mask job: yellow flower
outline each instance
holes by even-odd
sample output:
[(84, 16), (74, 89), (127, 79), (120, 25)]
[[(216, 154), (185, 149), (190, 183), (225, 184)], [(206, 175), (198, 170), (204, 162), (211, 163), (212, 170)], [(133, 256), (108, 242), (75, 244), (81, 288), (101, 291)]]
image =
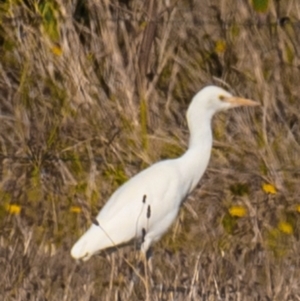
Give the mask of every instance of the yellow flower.
[(283, 222), (283, 221), (278, 224), (278, 229), (282, 232), (286, 234), (292, 234), (293, 232), (293, 228), (291, 224), (287, 222)]
[(245, 207), (241, 206), (233, 206), (229, 208), (229, 214), (234, 217), (242, 217), (246, 215), (247, 213), (247, 209)]
[(59, 46), (53, 46), (51, 49), (52, 53), (56, 55), (57, 56), (61, 56), (63, 52), (61, 47)]
[(277, 190), (275, 186), (271, 184), (264, 183), (262, 186), (263, 191), (268, 194), (276, 194), (277, 192)]
[(300, 213), (300, 204), (299, 204), (297, 205), (296, 206), (296, 211)]
[(218, 40), (215, 45), (215, 51), (218, 53), (224, 53), (226, 49), (226, 42), (223, 40)]
[(81, 211), (81, 207), (77, 206), (71, 206), (70, 211), (70, 212), (75, 213), (81, 213), (82, 209)]
[(14, 204), (7, 204), (6, 203), (5, 208), (7, 212), (8, 210), (9, 214), (13, 214), (17, 215), (20, 214), (21, 210), (21, 206)]
[(145, 29), (148, 23), (145, 21), (140, 24), (140, 29)]

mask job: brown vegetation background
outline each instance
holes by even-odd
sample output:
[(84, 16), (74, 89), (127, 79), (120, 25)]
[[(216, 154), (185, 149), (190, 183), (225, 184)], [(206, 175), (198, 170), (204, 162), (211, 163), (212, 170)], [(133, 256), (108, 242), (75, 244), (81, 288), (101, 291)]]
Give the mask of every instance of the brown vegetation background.
[(216, 116), (213, 123), (215, 140), (210, 165), (199, 186), (184, 204), (174, 226), (153, 249), (153, 273), (148, 293), (151, 300), (300, 300), (300, 259), (299, 255), (300, 217), (300, 130), (300, 70), (300, 1), (233, 0), (173, 1), (114, 0), (64, 1), (7, 0), (0, 3), (0, 267), (0, 300), (144, 300), (146, 295), (145, 283), (134, 273), (138, 262), (135, 246), (127, 247), (113, 254), (101, 254), (82, 264), (76, 264), (69, 254), (72, 245), (91, 223), (92, 219), (117, 187), (140, 170), (161, 159), (177, 157), (185, 151), (189, 136), (184, 115), (192, 96), (205, 85), (217, 84), (236, 94), (259, 101), (263, 105), (256, 109), (236, 109)]

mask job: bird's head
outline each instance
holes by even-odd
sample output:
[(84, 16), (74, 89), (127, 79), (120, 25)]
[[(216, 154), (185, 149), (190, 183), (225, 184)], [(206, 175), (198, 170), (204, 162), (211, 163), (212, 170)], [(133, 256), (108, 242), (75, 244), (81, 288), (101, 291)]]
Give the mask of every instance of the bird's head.
[[(199, 135), (203, 132), (199, 131), (201, 127), (203, 131), (203, 129), (208, 126), (210, 132), (210, 121), (214, 114), (220, 111), (226, 110), (240, 106), (256, 106), (260, 104), (252, 100), (234, 96), (228, 92), (223, 89), (216, 86), (207, 86), (201, 90), (194, 96), (190, 105), (187, 112), (187, 118), (189, 129), (191, 133), (191, 141), (194, 141), (196, 136), (194, 135)], [(195, 139), (198, 141), (198, 138)]]
[(201, 90), (195, 95), (189, 108), (188, 113), (189, 115), (189, 111), (202, 111), (212, 116), (217, 112), (240, 106), (255, 106), (259, 105), (259, 103), (249, 99), (234, 96), (228, 92), (221, 88), (216, 86), (207, 86)]
[(190, 130), (197, 129), (199, 126), (199, 122), (205, 122), (205, 120), (210, 120), (215, 113), (233, 108), (240, 106), (256, 106), (260, 105), (259, 103), (249, 99), (234, 96), (228, 92), (221, 88), (216, 86), (207, 86), (201, 90), (194, 96), (190, 105), (187, 112), (187, 118)]

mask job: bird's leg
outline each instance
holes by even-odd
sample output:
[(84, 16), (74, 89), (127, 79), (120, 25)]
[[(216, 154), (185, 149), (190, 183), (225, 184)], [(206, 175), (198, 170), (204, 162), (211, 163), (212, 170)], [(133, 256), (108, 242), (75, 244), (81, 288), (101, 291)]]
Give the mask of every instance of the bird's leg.
[(151, 253), (150, 246), (152, 241), (146, 234), (146, 232), (143, 228), (142, 235), (141, 256), (141, 260), (144, 266), (145, 283), (146, 295), (146, 300), (150, 300), (150, 294), (152, 282), (151, 273), (152, 275), (152, 265), (150, 261), (149, 263), (149, 259), (151, 258), (152, 251)]
[(152, 256), (152, 249), (150, 246), (149, 248), (146, 252), (145, 255), (148, 268), (149, 268), (150, 276), (153, 274)]
[(145, 277), (151, 276), (150, 277), (150, 281), (153, 272), (152, 257), (152, 250), (150, 247), (145, 253), (142, 249), (141, 252), (141, 257), (144, 267), (144, 271)]
[(142, 251), (141, 253), (141, 257), (144, 267), (144, 273), (145, 277), (144, 281), (146, 293), (146, 301), (150, 301), (150, 291), (151, 285), (149, 279), (148, 270), (147, 253)]
[[(152, 268), (152, 262), (148, 261), (153, 257), (151, 257), (152, 253), (149, 247), (145, 252), (144, 246), (145, 248), (144, 241), (138, 256), (138, 262), (137, 269), (133, 269), (133, 273), (128, 292), (128, 299), (131, 295), (135, 284), (139, 279), (143, 283), (146, 291), (146, 300), (150, 300), (150, 290), (152, 282), (151, 280)], [(150, 278), (149, 275), (149, 269), (150, 271)], [(148, 246), (148, 244), (145, 245)]]
[[(146, 232), (143, 227), (142, 236), (142, 242), (141, 249), (142, 259), (144, 263), (145, 270), (145, 274), (148, 266), (149, 259), (151, 258), (152, 252), (150, 247), (151, 243), (151, 239), (150, 239), (146, 236)], [(152, 264), (150, 264), (149, 266), (150, 270), (151, 274), (152, 272)], [(150, 266), (151, 265), (151, 268)]]
[(113, 293), (112, 292), (114, 278), (114, 274), (115, 270), (114, 272), (116, 266), (115, 263), (115, 257), (113, 253), (107, 256), (110, 256), (111, 262), (111, 271), (109, 283), (109, 294)]

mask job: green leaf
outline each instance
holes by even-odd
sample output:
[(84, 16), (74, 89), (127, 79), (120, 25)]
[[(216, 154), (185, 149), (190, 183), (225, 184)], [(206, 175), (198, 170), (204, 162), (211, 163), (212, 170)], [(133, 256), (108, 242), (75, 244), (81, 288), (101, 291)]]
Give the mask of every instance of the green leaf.
[(286, 45), (285, 50), (286, 58), (288, 63), (291, 64), (293, 63), (295, 55), (293, 50), (290, 46), (289, 48), (289, 45)]
[(255, 11), (259, 13), (263, 13), (267, 12), (269, 5), (269, 0), (252, 0), (252, 5)]
[(117, 187), (121, 185), (128, 180), (128, 178), (122, 166), (120, 164), (119, 166), (111, 167), (113, 166), (108, 167), (104, 172), (104, 176), (108, 179), (112, 179)]
[(59, 40), (59, 36), (58, 21), (56, 16), (58, 12), (58, 10), (57, 6), (54, 1), (41, 1), (38, 6), (38, 8), (43, 18), (43, 26), (45, 31), (53, 41), (57, 41)]
[(222, 222), (223, 227), (228, 234), (233, 234), (233, 232), (236, 226), (237, 222), (236, 218), (233, 217), (228, 213), (223, 217)]
[(248, 195), (249, 193), (249, 186), (247, 184), (243, 183), (237, 183), (230, 186), (230, 191), (231, 191), (233, 195), (239, 196)]

